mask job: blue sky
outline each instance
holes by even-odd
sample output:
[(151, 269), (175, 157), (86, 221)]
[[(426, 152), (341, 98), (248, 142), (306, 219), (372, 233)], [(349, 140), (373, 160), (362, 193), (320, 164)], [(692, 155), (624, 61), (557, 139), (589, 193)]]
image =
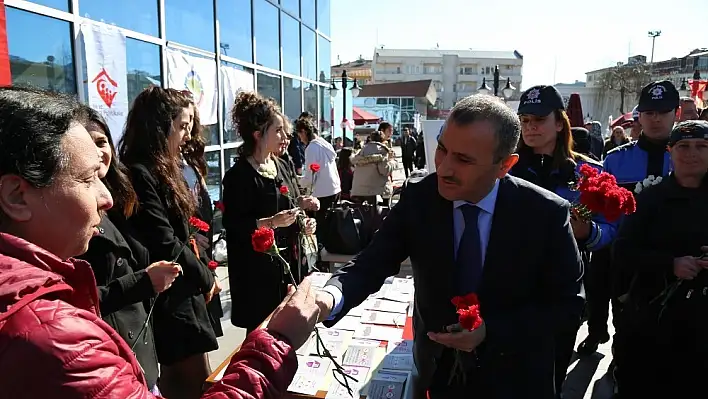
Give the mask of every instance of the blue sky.
[(654, 59), (658, 61), (684, 55), (694, 48), (708, 47), (708, 25), (705, 21), (706, 0), (680, 0), (675, 2), (663, 0), (589, 0), (585, 1), (559, 0), (503, 0), (499, 1), (455, 0), (332, 0), (332, 51), (333, 63), (338, 63), (338, 55), (343, 62), (356, 59), (360, 54), (370, 59), (377, 43), (388, 48), (434, 48), (438, 43), (441, 49), (517, 50), (524, 55), (523, 86), (528, 87), (536, 84), (567, 83), (585, 79), (584, 72), (612, 65), (619, 61), (626, 62), (628, 55), (645, 54), (649, 59), (651, 51), (651, 40), (647, 35), (648, 30), (662, 30), (662, 35), (657, 38)]

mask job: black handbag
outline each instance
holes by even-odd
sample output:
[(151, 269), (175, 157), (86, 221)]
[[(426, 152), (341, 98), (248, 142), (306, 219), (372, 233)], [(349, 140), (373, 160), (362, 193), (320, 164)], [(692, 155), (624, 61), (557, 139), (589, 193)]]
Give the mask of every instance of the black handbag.
[(362, 218), (360, 210), (354, 203), (347, 201), (336, 201), (331, 208), (327, 210), (324, 222), (324, 226), (320, 226), (325, 232), (321, 235), (323, 247), (330, 253), (346, 255), (355, 255), (363, 249), (360, 233), (362, 222)]

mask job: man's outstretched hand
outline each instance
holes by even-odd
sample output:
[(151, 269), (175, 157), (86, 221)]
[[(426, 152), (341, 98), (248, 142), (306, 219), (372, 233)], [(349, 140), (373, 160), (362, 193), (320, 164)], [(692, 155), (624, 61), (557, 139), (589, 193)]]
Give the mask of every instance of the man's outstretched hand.
[[(440, 333), (429, 332), (428, 336), (431, 340), (447, 347), (467, 352), (472, 352), (483, 342), (486, 336), (486, 324), (483, 322), (481, 326), (471, 331)], [(446, 331), (454, 331), (454, 326), (448, 326)]]
[(297, 289), (290, 285), (288, 295), (273, 313), (267, 327), (269, 330), (284, 336), (294, 348), (298, 349), (306, 342), (318, 321), (320, 316), (321, 311), (316, 301), (318, 292), (316, 287), (312, 287), (312, 281), (311, 277), (306, 277), (300, 284)]

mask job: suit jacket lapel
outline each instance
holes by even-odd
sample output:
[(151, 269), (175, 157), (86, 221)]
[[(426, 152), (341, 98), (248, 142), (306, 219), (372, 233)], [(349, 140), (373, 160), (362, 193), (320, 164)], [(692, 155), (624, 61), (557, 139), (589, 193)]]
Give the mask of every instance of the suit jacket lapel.
[(500, 262), (504, 262), (505, 251), (508, 251), (508, 243), (514, 240), (512, 236), (516, 230), (513, 227), (515, 216), (513, 200), (513, 188), (516, 184), (507, 176), (500, 180), (490, 234), (489, 241), (487, 247), (480, 290), (485, 289), (489, 285), (485, 284), (495, 273), (495, 268)]

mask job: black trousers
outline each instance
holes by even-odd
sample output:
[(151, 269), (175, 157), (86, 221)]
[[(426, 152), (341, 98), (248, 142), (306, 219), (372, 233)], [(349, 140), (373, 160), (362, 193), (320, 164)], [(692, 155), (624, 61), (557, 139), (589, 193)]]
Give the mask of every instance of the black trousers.
[(579, 319), (577, 325), (568, 327), (567, 330), (561, 332), (556, 336), (555, 349), (555, 385), (556, 397), (560, 397), (567, 374), (567, 370), (570, 365), (574, 350), (577, 335), (580, 325)]
[(413, 171), (414, 169), (413, 163), (413, 158), (403, 158), (402, 161), (406, 178), (407, 178), (409, 177), (409, 173)]
[[(613, 277), (611, 265), (611, 249), (608, 247), (597, 251), (593, 252), (590, 265), (587, 271), (587, 278), (585, 279), (588, 311), (588, 317), (587, 322), (589, 335), (594, 336), (602, 336), (608, 334), (609, 305), (613, 296)], [(620, 306), (613, 303), (613, 313)]]
[(442, 399), (463, 398), (470, 397), (472, 392), (481, 397), (485, 396), (480, 394), (478, 387), (481, 385), (475, 382), (480, 376), (474, 372), (474, 366), (470, 372), (466, 373), (466, 380), (458, 379), (454, 379), (450, 383), (450, 377), (454, 362), (454, 350), (448, 348), (444, 350), (428, 390), (428, 395), (429, 399)]

